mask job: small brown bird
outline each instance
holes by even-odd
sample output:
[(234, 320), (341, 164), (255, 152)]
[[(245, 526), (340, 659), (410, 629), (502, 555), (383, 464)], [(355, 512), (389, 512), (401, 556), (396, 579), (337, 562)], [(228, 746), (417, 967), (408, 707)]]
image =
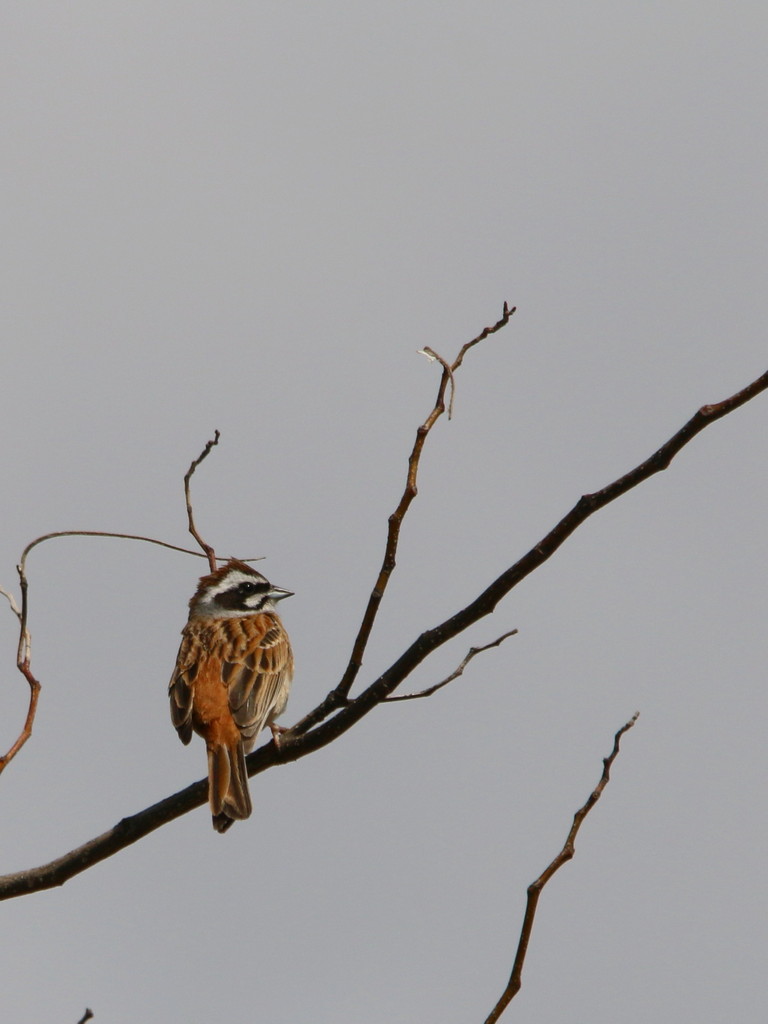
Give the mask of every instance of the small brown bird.
[(263, 728), (268, 724), (276, 737), (275, 719), (284, 711), (288, 699), (294, 666), (289, 638), (275, 610), (275, 603), (293, 594), (271, 584), (265, 577), (242, 561), (233, 560), (201, 579), (189, 604), (190, 610), (169, 688), (172, 721), (184, 745), (190, 742), (193, 730), (205, 739), (208, 755), (209, 797), (214, 829), (223, 833), (236, 819), (246, 819), (252, 812), (245, 759)]

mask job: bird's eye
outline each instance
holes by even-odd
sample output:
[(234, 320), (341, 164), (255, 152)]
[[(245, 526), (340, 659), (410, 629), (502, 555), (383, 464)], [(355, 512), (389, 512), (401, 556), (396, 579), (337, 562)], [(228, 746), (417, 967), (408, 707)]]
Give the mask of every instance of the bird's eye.
[(255, 583), (249, 582), (242, 582), (238, 587), (238, 592), (243, 596), (248, 596), (256, 592), (258, 588)]

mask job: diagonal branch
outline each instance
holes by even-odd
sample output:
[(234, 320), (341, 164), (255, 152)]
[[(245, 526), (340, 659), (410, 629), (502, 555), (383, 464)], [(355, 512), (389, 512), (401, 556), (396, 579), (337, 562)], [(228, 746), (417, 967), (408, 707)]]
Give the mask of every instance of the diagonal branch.
[(211, 572), (216, 572), (216, 557), (214, 548), (202, 539), (195, 525), (190, 493), (190, 481), (200, 463), (209, 455), (213, 447), (219, 444), (220, 433), (217, 428), (214, 432), (214, 437), (208, 441), (200, 455), (192, 461), (188, 470), (184, 477), (184, 488), (189, 532), (197, 542), (208, 559)]
[[(279, 748), (273, 743), (265, 744), (247, 757), (248, 776), (253, 776), (279, 764), (296, 761), (335, 740), (389, 696), (421, 662), (442, 645), (494, 610), (499, 601), (531, 572), (549, 558), (589, 516), (656, 473), (668, 467), (675, 455), (705, 427), (738, 408), (768, 388), (767, 372), (742, 390), (719, 403), (703, 406), (680, 430), (639, 466), (599, 491), (582, 497), (568, 514), (533, 548), (489, 585), (481, 594), (453, 616), (421, 634), (392, 665), (355, 699), (341, 698), (335, 690), (315, 709), (282, 735)], [(107, 832), (52, 862), (40, 867), (0, 877), (0, 900), (59, 885), (168, 822), (207, 801), (207, 782), (207, 778), (120, 822)]]
[[(353, 701), (338, 698), (340, 687), (330, 693), (321, 704), (296, 724), (290, 732), (295, 736), (312, 731), (308, 739), (316, 750), (334, 740), (393, 692), (413, 670), (435, 650), (493, 611), (501, 600), (524, 579), (553, 555), (575, 530), (594, 513), (658, 472), (666, 469), (680, 450), (707, 426), (743, 405), (768, 388), (768, 371), (740, 391), (718, 403), (702, 406), (685, 425), (647, 459), (629, 472), (599, 491), (582, 496), (576, 504), (544, 538), (497, 578), (477, 597), (454, 615), (421, 634), (389, 668)], [(334, 711), (338, 712), (330, 721), (324, 722)], [(284, 746), (291, 746), (285, 737)]]
[(505, 633), (493, 641), (480, 647), (472, 647), (457, 668), (447, 677), (441, 681), (421, 691), (407, 694), (397, 694), (387, 697), (384, 702), (390, 702), (410, 700), (429, 697), (459, 677), (472, 659), (478, 654), (501, 645), (506, 639), (518, 633), (517, 628)]
[(417, 478), (420, 459), (427, 438), (433, 426), (445, 410), (445, 396), (448, 385), (452, 384), (451, 407), (453, 403), (454, 374), (463, 362), (464, 356), (469, 349), (506, 326), (516, 309), (505, 302), (501, 318), (494, 324), (485, 328), (474, 338), (463, 345), (452, 365), (428, 349), (428, 355), (441, 363), (443, 369), (436, 399), (433, 407), (423, 424), (418, 427), (414, 444), (409, 458), (405, 489), (395, 510), (389, 517), (387, 538), (383, 561), (353, 646), (351, 657), (340, 683), (324, 702), (301, 723), (304, 731), (336, 709), (347, 704), (350, 691), (361, 667), (365, 650), (382, 600), (391, 575), (394, 570), (401, 526), (411, 504), (417, 493)]
[(528, 887), (526, 910), (511, 975), (507, 985), (496, 1005), (486, 1020), (484, 1024), (495, 1024), (508, 1004), (521, 988), (523, 967), (532, 931), (538, 903), (543, 888), (556, 872), (574, 856), (576, 837), (585, 818), (600, 797), (610, 779), (610, 770), (619, 752), (621, 738), (636, 722), (639, 716), (639, 711), (615, 733), (613, 749), (609, 756), (603, 760), (603, 771), (599, 782), (584, 804), (575, 814), (571, 828), (561, 851), (535, 881)]

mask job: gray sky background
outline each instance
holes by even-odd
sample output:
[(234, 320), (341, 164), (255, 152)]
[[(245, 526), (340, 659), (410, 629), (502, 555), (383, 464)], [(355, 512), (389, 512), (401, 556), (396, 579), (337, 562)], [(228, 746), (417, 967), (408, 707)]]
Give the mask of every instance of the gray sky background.
[[(439, 371), (416, 352), (427, 344), (448, 357), (500, 313), (504, 299), (520, 309), (506, 330), (470, 353), (459, 377), (454, 420), (439, 422), (424, 456), (419, 496), (403, 531), (399, 561), (360, 679), (369, 682), (420, 632), (460, 608), (550, 529), (582, 493), (600, 488), (647, 456), (704, 403), (722, 399), (765, 371), (767, 17), (764, 4), (554, 2), (50, 3), (6, 4), (0, 33), (3, 125), (3, 519), (0, 581), (10, 587), (21, 547), (39, 533), (68, 527), (129, 531), (186, 544), (182, 473), (217, 427), (223, 441), (194, 481), (199, 526), (221, 554), (268, 555), (262, 570), (297, 595), (282, 608), (299, 664), (286, 725), (314, 706), (339, 679), (382, 555), (387, 517), (397, 502), (415, 429), (432, 405)], [(606, 794), (583, 828), (576, 855), (543, 894), (521, 994), (503, 1019), (538, 1022), (756, 1021), (766, 1019), (766, 538), (768, 401), (764, 396), (703, 433), (669, 469), (594, 517), (486, 620), (442, 651), (412, 680), (414, 689), (447, 675), (469, 648), (516, 626), (520, 633), (431, 700), (384, 707), (319, 755), (253, 780), (254, 818), (219, 837), (201, 809), (56, 890), (3, 904), (2, 1016), (19, 1024), (76, 1021), (87, 1004), (100, 1022), (257, 1020), (277, 1024), (473, 1024), (484, 1019), (507, 979), (529, 884), (560, 848), (574, 812), (596, 783), (615, 730), (639, 708)], [(64, 540), (43, 546), (29, 558), (34, 667), (44, 686), (33, 739), (0, 780), (2, 872), (44, 863), (204, 774), (203, 743), (181, 746), (169, 722), (165, 692), (189, 598), (204, 565), (193, 558), (130, 542)], [(9, 747), (23, 720), (27, 688), (14, 671), (15, 626), (1, 614), (0, 746)]]

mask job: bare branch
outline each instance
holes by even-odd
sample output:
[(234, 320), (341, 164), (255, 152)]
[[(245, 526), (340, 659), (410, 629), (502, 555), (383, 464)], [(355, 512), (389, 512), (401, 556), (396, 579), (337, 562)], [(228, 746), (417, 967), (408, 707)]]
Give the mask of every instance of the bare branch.
[(216, 431), (214, 439), (208, 442), (202, 453), (191, 465), (184, 479), (190, 531), (203, 549), (203, 553), (175, 545), (153, 538), (139, 535), (102, 531), (78, 530), (55, 531), (36, 538), (24, 548), (17, 568), (22, 595), (22, 604), (20, 609), (11, 593), (0, 587), (0, 594), (6, 597), (20, 624), (20, 632), (17, 650), (17, 667), (27, 680), (30, 690), (30, 699), (24, 724), (17, 739), (5, 755), (0, 756), (0, 774), (31, 736), (40, 690), (40, 684), (31, 671), (31, 636), (27, 626), (28, 612), (28, 581), (26, 575), (26, 561), (31, 551), (43, 542), (61, 537), (80, 536), (125, 539), (149, 543), (198, 557), (207, 557), (212, 568), (216, 568), (216, 559), (213, 548), (204, 543), (195, 530), (189, 493), (189, 481), (197, 466), (218, 442), (220, 432)]
[(26, 626), (26, 615), (19, 607), (13, 594), (0, 586), (0, 595), (4, 596), (9, 603), (10, 609), (19, 622), (20, 628), (20, 634), (17, 649), (17, 665), (22, 662), (28, 662), (31, 656), (31, 637), (28, 629)]
[(40, 685), (30, 670), (29, 665), (25, 663), (18, 666), (19, 670), (24, 676), (30, 688), (30, 695), (26, 718), (20, 734), (6, 753), (0, 757), (0, 774), (4, 770), (31, 736), (35, 716), (39, 699)]
[(208, 559), (211, 572), (216, 571), (216, 558), (214, 548), (202, 539), (195, 525), (190, 493), (190, 481), (200, 463), (207, 457), (214, 446), (218, 445), (220, 432), (215, 430), (213, 439), (208, 441), (200, 455), (192, 461), (184, 479), (185, 498), (189, 531), (200, 546)]
[(434, 406), (424, 422), (417, 430), (416, 438), (408, 462), (408, 470), (405, 488), (397, 507), (389, 518), (388, 533), (383, 561), (354, 644), (350, 661), (332, 700), (332, 709), (344, 705), (362, 664), (363, 657), (383, 596), (396, 563), (396, 556), (401, 526), (406, 514), (417, 493), (417, 477), (420, 459), (426, 439), (435, 423), (445, 410), (445, 395), (448, 384), (453, 384), (455, 371), (460, 366), (466, 351), (475, 344), (506, 326), (515, 311), (515, 307), (510, 308), (505, 301), (502, 318), (463, 346), (453, 364), (449, 365), (430, 350), (429, 354), (443, 365), (443, 370)]
[(86, 1024), (87, 1021), (91, 1020), (94, 1016), (93, 1012), (87, 1007), (85, 1011), (78, 1024)]
[[(272, 741), (259, 748), (247, 757), (248, 776), (253, 776), (279, 764), (296, 761), (331, 743), (393, 693), (412, 671), (434, 651), (486, 615), (492, 613), (499, 601), (533, 570), (546, 561), (589, 516), (657, 472), (668, 467), (675, 455), (706, 426), (751, 400), (768, 387), (768, 371), (739, 392), (717, 404), (704, 406), (645, 462), (600, 491), (582, 497), (573, 508), (535, 547), (493, 581), (478, 597), (453, 616), (421, 634), (388, 669), (353, 700), (337, 688), (297, 724), (282, 734), (279, 749)], [(0, 877), (0, 900), (58, 885), (184, 813), (207, 802), (207, 778), (122, 821), (111, 830), (45, 866)], [(367, 612), (358, 640), (364, 648), (372, 620)], [(444, 372), (441, 386), (443, 394), (448, 380)], [(355, 675), (360, 665), (354, 666), (346, 672)], [(410, 500), (407, 489), (403, 497), (406, 507)]]
[[(315, 750), (334, 740), (393, 692), (415, 668), (438, 648), (493, 611), (501, 600), (528, 575), (551, 557), (576, 529), (594, 513), (656, 473), (667, 468), (676, 454), (708, 425), (738, 408), (768, 388), (768, 371), (742, 390), (719, 403), (702, 406), (687, 423), (644, 462), (600, 491), (582, 496), (573, 508), (544, 538), (497, 578), (477, 597), (454, 615), (421, 634), (388, 669), (354, 700), (348, 700), (341, 685), (329, 693), (326, 699), (289, 731), (295, 738), (307, 734), (301, 745), (302, 757), (309, 743)], [(283, 746), (286, 753), (291, 747), (291, 741), (284, 737)]]
[(452, 419), (454, 400), (456, 387), (453, 369), (447, 361), (430, 347), (427, 346), (419, 352), (431, 360), (439, 362), (448, 376), (450, 383), (450, 397), (448, 409), (448, 420)]
[(14, 595), (1, 586), (0, 587), (0, 595), (5, 597), (8, 601), (14, 615), (20, 620), (21, 618), (21, 612), (19, 608)]
[(554, 874), (568, 861), (574, 857), (576, 837), (585, 818), (602, 794), (610, 778), (610, 770), (619, 752), (621, 737), (633, 727), (639, 716), (639, 711), (615, 733), (613, 748), (611, 754), (603, 760), (603, 772), (597, 785), (581, 808), (575, 813), (570, 831), (560, 852), (536, 880), (528, 887), (526, 909), (516, 954), (509, 982), (493, 1010), (486, 1019), (485, 1024), (495, 1024), (509, 1003), (521, 988), (523, 967), (532, 931), (539, 898), (544, 887)]
[(0, 586), (0, 595), (5, 597), (8, 601), (12, 612), (20, 622), (22, 617), (21, 612), (16, 601), (15, 596), (4, 588)]
[(205, 553), (175, 545), (153, 538), (145, 536), (114, 532), (83, 530), (66, 530), (52, 532), (38, 537), (27, 545), (22, 553), (20, 565), (25, 568), (27, 556), (38, 545), (49, 540), (63, 537), (78, 536), (125, 539), (154, 544), (172, 550), (192, 555), (199, 558), (207, 557)]
[(468, 350), (484, 340), (490, 335), (495, 333), (499, 330), (504, 327), (511, 317), (516, 311), (516, 307), (509, 307), (506, 300), (503, 305), (503, 310), (501, 319), (491, 326), (485, 328), (474, 338), (464, 344), (452, 366), (454, 372), (461, 366), (464, 356)]
[(33, 674), (30, 667), (31, 651), (31, 636), (27, 625), (28, 595), (27, 581), (21, 564), (18, 568), (22, 598), (21, 609), (12, 594), (1, 587), (0, 591), (8, 600), (12, 611), (19, 621), (19, 639), (17, 649), (16, 666), (28, 683), (30, 693), (27, 712), (21, 732), (7, 752), (0, 757), (0, 775), (31, 736), (39, 698), (40, 684)]
[[(17, 569), (20, 577), (23, 601), (21, 610), (11, 593), (0, 586), (0, 595), (5, 596), (20, 623), (20, 634), (17, 652), (17, 668), (25, 677), (30, 688), (30, 701), (25, 721), (21, 733), (6, 754), (0, 757), (0, 774), (30, 737), (39, 698), (40, 684), (31, 671), (31, 635), (27, 627), (28, 607), (28, 582), (26, 576), (26, 561), (31, 551), (43, 542), (64, 537), (95, 537), (133, 540), (157, 545), (172, 550), (205, 558), (206, 554), (146, 536), (114, 532), (83, 530), (67, 530), (51, 532), (36, 538), (24, 548)], [(253, 558), (243, 560), (254, 561), (259, 559)]]
[(53, 532), (37, 537), (24, 548), (17, 568), (20, 579), (22, 594), (22, 606), (20, 610), (14, 598), (5, 588), (0, 588), (0, 593), (8, 599), (12, 611), (20, 621), (20, 632), (17, 653), (17, 667), (27, 681), (30, 689), (30, 698), (26, 718), (20, 734), (5, 755), (0, 756), (0, 774), (31, 736), (40, 690), (40, 683), (31, 672), (31, 635), (27, 626), (28, 610), (28, 583), (26, 575), (26, 564), (28, 556), (33, 549), (44, 542), (54, 539), (74, 536), (125, 539), (153, 544), (172, 550), (190, 554), (196, 557), (207, 557), (201, 552), (181, 547), (153, 538), (140, 535), (113, 532), (89, 530), (66, 530)]
[(460, 664), (448, 677), (424, 690), (410, 694), (394, 695), (387, 697), (384, 702), (391, 702), (417, 699), (430, 696), (460, 676), (470, 661), (478, 654), (501, 645), (506, 639), (518, 633), (517, 628), (507, 632), (495, 640), (481, 647), (472, 647)]

